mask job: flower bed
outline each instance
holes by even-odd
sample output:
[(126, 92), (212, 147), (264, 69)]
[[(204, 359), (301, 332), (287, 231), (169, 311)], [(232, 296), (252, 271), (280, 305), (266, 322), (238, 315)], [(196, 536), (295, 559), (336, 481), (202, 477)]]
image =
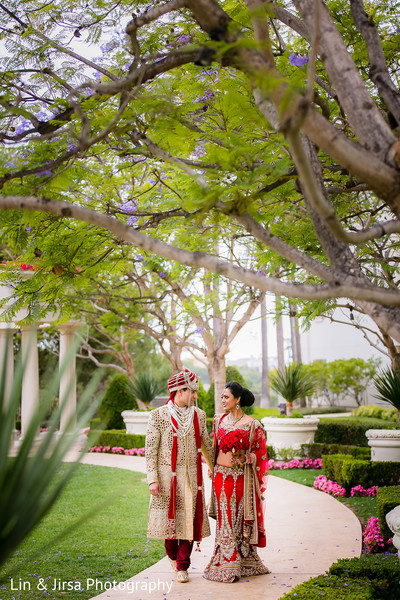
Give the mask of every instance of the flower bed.
[(131, 448), (129, 449), (117, 446), (112, 447), (108, 446), (94, 446), (89, 448), (89, 452), (94, 453), (107, 453), (132, 456), (134, 455), (139, 456), (144, 456), (145, 452), (145, 448)]
[(368, 522), (367, 526), (363, 532), (363, 542), (366, 553), (375, 553), (384, 551), (392, 548), (391, 541), (392, 543), (392, 538), (385, 542), (380, 529), (379, 521), (378, 517), (371, 517)]
[(307, 458), (302, 460), (296, 459), (286, 462), (285, 461), (277, 463), (275, 460), (271, 459), (269, 460), (268, 464), (270, 471), (275, 469), (279, 470), (296, 469), (322, 469), (322, 459), (313, 459)]

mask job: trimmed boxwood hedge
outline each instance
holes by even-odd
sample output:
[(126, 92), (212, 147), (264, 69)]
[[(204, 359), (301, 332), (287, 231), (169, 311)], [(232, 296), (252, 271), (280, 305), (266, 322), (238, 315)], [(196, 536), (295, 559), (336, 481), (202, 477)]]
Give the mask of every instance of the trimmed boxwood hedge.
[(290, 592), (282, 596), (282, 600), (318, 600), (322, 598), (329, 600), (397, 600), (400, 596), (400, 565), (397, 555), (379, 554), (363, 554), (360, 558), (340, 559), (330, 567), (328, 574), (314, 578), (297, 586)]
[(90, 430), (88, 433), (88, 439), (90, 446), (99, 446), (122, 447), (126, 449), (139, 448), (143, 448), (145, 445), (145, 435), (140, 435), (128, 434), (124, 431), (118, 430), (107, 430), (103, 431), (95, 430)]
[(368, 448), (359, 446), (338, 444), (332, 444), (314, 443), (312, 444), (302, 444), (301, 449), (304, 456), (313, 459), (320, 458), (324, 455), (329, 454), (347, 454), (351, 455), (355, 458), (370, 460), (371, 456), (371, 449), (369, 446)]
[(397, 486), (383, 487), (379, 488), (376, 499), (377, 515), (378, 516), (381, 533), (386, 541), (393, 535), (387, 524), (385, 515), (397, 506), (400, 505), (400, 485), (395, 485)]
[(323, 468), (327, 478), (336, 482), (348, 491), (353, 487), (361, 484), (365, 489), (374, 486), (384, 486), (397, 485), (400, 481), (400, 463), (396, 462), (382, 461), (370, 461), (353, 458), (351, 455), (341, 454), (335, 455), (323, 455)]
[(395, 423), (390, 421), (377, 419), (352, 417), (344, 418), (321, 418), (316, 432), (314, 441), (317, 443), (353, 445), (368, 447), (368, 441), (365, 434), (368, 429), (394, 429), (398, 428)]

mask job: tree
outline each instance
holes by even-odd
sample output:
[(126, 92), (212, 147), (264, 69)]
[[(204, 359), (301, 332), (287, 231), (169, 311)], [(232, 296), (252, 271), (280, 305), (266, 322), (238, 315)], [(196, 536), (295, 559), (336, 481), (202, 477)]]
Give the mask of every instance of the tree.
[[(52, 306), (68, 284), (78, 286), (80, 273), (112, 264), (111, 257), (128, 245), (195, 268), (201, 267), (257, 289), (288, 297), (325, 303), (330, 299), (351, 298), (356, 308), (373, 319), (389, 342), (400, 341), (400, 297), (396, 275), (400, 204), (400, 146), (397, 138), (400, 110), (396, 73), (399, 57), (396, 3), (388, 0), (365, 10), (361, 0), (325, 5), (319, 0), (297, 0), (285, 7), (256, 0), (172, 0), (151, 5), (137, 2), (144, 12), (129, 18), (131, 3), (124, 0), (111, 6), (99, 0), (82, 4), (72, 0), (65, 9), (63, 0), (45, 6), (34, 0), (22, 4), (14, 0), (0, 8), (5, 53), (1, 103), (3, 153), (1, 167), (3, 231), (16, 254), (27, 260), (41, 252), (42, 271), (24, 285), (29, 299), (33, 292)], [(177, 222), (189, 233), (207, 217), (218, 223), (220, 230), (239, 230), (258, 244), (257, 272), (240, 256), (240, 266), (224, 257), (190, 248), (181, 234), (173, 234)], [(87, 59), (89, 46), (97, 43), (97, 51), (109, 36), (100, 58)], [(45, 212), (44, 216), (27, 214), (33, 210)], [(124, 26), (130, 44), (120, 34)]]
[[(215, 383), (215, 403), (220, 413), (220, 398), (225, 382), (225, 358), (235, 337), (254, 314), (264, 295), (249, 287), (208, 273), (142, 257), (142, 261), (126, 259), (124, 275), (93, 277), (77, 299), (75, 310), (77, 314), (83, 314), (103, 336), (105, 340), (114, 340), (114, 348), (104, 342), (95, 346), (84, 340), (81, 350), (94, 359), (96, 354), (112, 354), (123, 366), (107, 363), (132, 378), (134, 360), (129, 351), (128, 340), (142, 332), (155, 340), (165, 358), (170, 361), (173, 373), (182, 369), (181, 351), (185, 349), (207, 367), (210, 381)], [(249, 244), (241, 244), (227, 235), (219, 251), (227, 250), (233, 256), (251, 252)], [(215, 242), (214, 227), (211, 232), (206, 230), (202, 237), (203, 247), (208, 241), (213, 246)], [(82, 306), (83, 296), (87, 302)]]
[(374, 358), (370, 358), (366, 360), (357, 358), (351, 359), (340, 359), (328, 362), (316, 361), (307, 365), (303, 365), (305, 371), (315, 382), (315, 388), (316, 396), (323, 396), (329, 405), (335, 405), (339, 402), (347, 399), (352, 398), (359, 407), (362, 404), (366, 391), (376, 374), (381, 359)]

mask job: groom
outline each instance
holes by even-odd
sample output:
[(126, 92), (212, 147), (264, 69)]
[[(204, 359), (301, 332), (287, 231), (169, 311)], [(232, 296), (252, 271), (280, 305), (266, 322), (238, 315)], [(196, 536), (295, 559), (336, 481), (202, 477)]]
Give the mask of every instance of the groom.
[(211, 470), (213, 462), (213, 446), (206, 427), (206, 413), (194, 405), (199, 387), (198, 378), (195, 373), (185, 369), (168, 379), (169, 400), (165, 405), (151, 412), (147, 429), (145, 450), (147, 477), (151, 496), (150, 502), (147, 538), (164, 539), (166, 553), (176, 573), (176, 580), (182, 583), (189, 582), (188, 569), (194, 541), (199, 541), (210, 534), (208, 519), (205, 506), (201, 454), (202, 452)]

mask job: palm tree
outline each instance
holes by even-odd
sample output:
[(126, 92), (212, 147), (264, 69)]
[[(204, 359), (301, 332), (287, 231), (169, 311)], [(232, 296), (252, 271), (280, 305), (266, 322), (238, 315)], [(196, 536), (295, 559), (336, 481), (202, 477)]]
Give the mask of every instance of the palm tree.
[(400, 372), (388, 366), (375, 376), (374, 381), (375, 387), (378, 393), (374, 397), (390, 404), (399, 412), (399, 424), (400, 422)]
[(151, 373), (144, 372), (136, 376), (133, 381), (132, 387), (135, 397), (142, 409), (147, 409), (151, 401), (159, 394), (166, 391), (166, 386), (165, 381), (161, 381), (153, 376)]
[(293, 363), (287, 366), (284, 370), (278, 371), (271, 376), (271, 387), (285, 399), (287, 403), (287, 416), (291, 416), (293, 411), (293, 402), (297, 399), (310, 395), (314, 388), (314, 382), (309, 375), (304, 372), (303, 369), (302, 364), (297, 363)]

